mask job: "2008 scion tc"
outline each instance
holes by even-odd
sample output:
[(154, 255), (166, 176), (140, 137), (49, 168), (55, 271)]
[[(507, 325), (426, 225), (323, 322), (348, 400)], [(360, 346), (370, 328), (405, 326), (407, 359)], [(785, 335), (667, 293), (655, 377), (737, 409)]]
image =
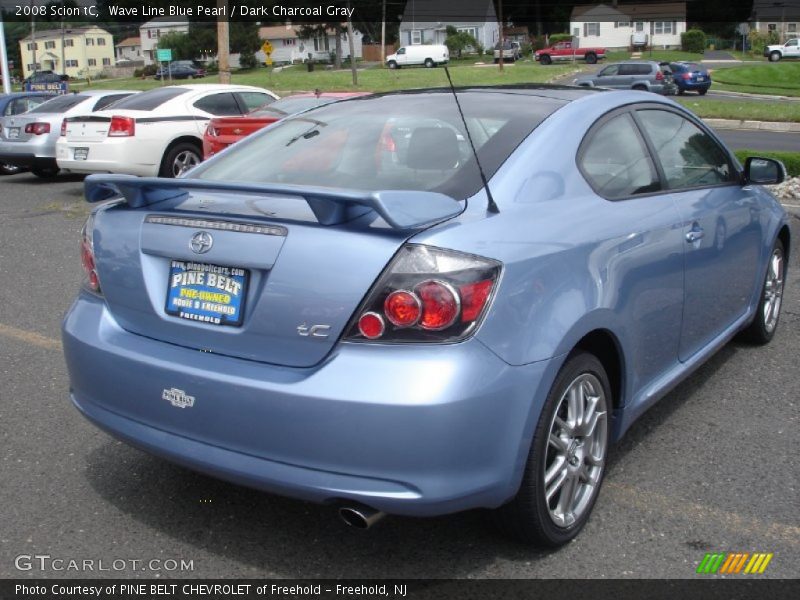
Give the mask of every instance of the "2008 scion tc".
[[(86, 281), (62, 326), (73, 403), (88, 419), (122, 440), (198, 471), (275, 493), (335, 505), (350, 524), (367, 527), (384, 514), (431, 516), (480, 507), (496, 509), (497, 522), (509, 533), (536, 544), (561, 545), (575, 536), (588, 520), (604, 477), (608, 448), (653, 403), (737, 334), (765, 344), (776, 332), (790, 244), (786, 213), (760, 184), (783, 180), (783, 165), (770, 159), (751, 158), (744, 167), (702, 122), (671, 100), (630, 91), (610, 92), (554, 87), (505, 87), (458, 89), (463, 119), (451, 90), (433, 89), (345, 100), (298, 114), (253, 135), (178, 180), (94, 175), (85, 181), (87, 200), (102, 201), (85, 224), (81, 242)], [(488, 197), (469, 138), (474, 142), (496, 209)]]

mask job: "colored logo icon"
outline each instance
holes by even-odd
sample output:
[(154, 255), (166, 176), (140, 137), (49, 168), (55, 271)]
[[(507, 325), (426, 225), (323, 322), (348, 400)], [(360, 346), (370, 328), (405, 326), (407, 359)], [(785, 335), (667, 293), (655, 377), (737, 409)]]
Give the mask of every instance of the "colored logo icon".
[(696, 573), (701, 574), (763, 574), (773, 557), (773, 553), (758, 553), (734, 552), (732, 553), (706, 553), (703, 559), (697, 567)]

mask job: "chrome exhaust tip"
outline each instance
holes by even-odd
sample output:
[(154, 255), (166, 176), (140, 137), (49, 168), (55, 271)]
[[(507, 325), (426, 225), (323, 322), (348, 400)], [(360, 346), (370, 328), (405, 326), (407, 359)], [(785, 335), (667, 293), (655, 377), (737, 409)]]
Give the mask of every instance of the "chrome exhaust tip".
[(358, 505), (360, 506), (344, 506), (339, 508), (339, 515), (343, 522), (349, 526), (359, 529), (367, 529), (371, 527), (386, 516), (385, 513), (366, 506)]

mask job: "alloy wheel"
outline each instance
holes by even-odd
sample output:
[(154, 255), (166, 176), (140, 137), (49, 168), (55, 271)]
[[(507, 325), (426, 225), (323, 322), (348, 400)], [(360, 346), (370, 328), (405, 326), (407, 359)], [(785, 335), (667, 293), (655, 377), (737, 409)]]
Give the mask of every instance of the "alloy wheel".
[(194, 167), (200, 162), (199, 157), (196, 153), (186, 150), (177, 154), (173, 163), (172, 168), (173, 176), (177, 177)]
[(768, 273), (764, 289), (763, 308), (764, 328), (770, 333), (774, 330), (777, 324), (781, 306), (783, 290), (784, 258), (782, 248), (776, 247), (773, 251), (769, 264)]

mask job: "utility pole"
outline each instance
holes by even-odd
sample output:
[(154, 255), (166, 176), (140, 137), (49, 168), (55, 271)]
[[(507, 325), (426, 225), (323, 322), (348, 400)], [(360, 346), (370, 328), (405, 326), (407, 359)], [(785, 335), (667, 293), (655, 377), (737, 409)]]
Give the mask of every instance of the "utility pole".
[(7, 51), (5, 39), (3, 17), (3, 13), (0, 9), (0, 68), (2, 68), (2, 81), (3, 93), (8, 94), (12, 92), (11, 88), (9, 68)]
[(66, 76), (65, 51), (65, 26), (63, 18), (61, 21), (61, 65), (62, 75)]
[(230, 84), (231, 80), (231, 75), (229, 61), (229, 22), (227, 14), (227, 0), (217, 0), (217, 7), (223, 9), (220, 13), (225, 16), (218, 17), (217, 24), (218, 47), (217, 52), (219, 78), (219, 82), (223, 84)]
[(500, 72), (504, 72), (504, 48), (503, 25), (503, 9), (502, 0), (499, 0), (498, 4), (499, 14), (499, 68)]
[[(352, 24), (352, 20), (350, 16), (347, 17), (347, 31), (349, 44), (350, 60), (353, 84), (354, 86), (358, 85), (357, 69), (356, 64), (356, 59), (354, 51), (354, 32)], [(347, 6), (348, 10), (348, 14), (350, 14), (350, 2), (348, 1)]]
[(382, 5), (382, 13), (381, 36), (381, 65), (384, 66), (386, 57), (385, 55), (386, 35), (386, 0), (383, 0)]
[[(35, 75), (38, 71), (37, 65), (36, 44), (36, 36), (35, 17), (31, 15), (31, 36), (33, 59), (33, 74)], [(30, 5), (32, 9), (33, 6), (33, 0), (30, 0)]]

